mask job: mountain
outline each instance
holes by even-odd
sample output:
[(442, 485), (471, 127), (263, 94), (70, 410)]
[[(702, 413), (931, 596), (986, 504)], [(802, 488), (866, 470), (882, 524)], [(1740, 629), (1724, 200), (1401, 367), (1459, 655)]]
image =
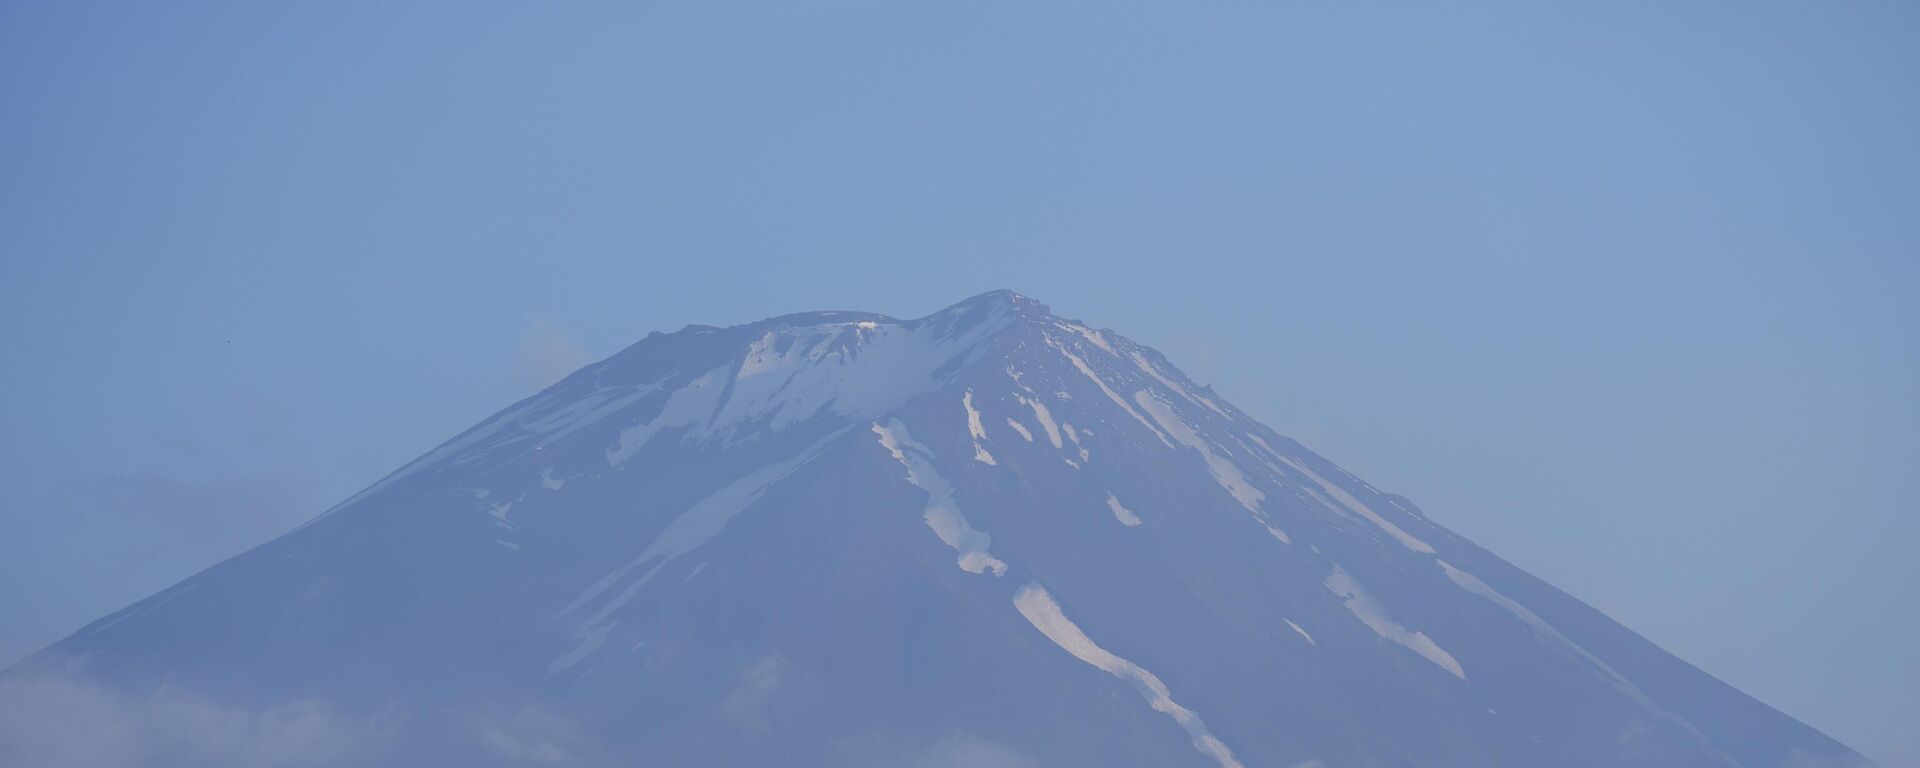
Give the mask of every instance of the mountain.
[(146, 738), (67, 734), (69, 714), (19, 707), (11, 764), (58, 760), (63, 739), (136, 764), (843, 766), (1579, 766), (1801, 768), (1869, 765), (1841, 744), (1712, 678), (1560, 591), (1435, 524), (1407, 499), (1378, 489), (1257, 422), (1141, 344), (1055, 315), (1036, 301), (1000, 290), (912, 321), (853, 311), (790, 315), (741, 326), (658, 333), (485, 420), (296, 530), (86, 627), (6, 673), (79, 709), (168, 713)]

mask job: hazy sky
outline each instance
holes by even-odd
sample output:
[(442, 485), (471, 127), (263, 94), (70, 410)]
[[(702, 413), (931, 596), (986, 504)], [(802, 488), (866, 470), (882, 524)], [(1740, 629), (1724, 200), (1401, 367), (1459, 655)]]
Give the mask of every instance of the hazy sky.
[(0, 485), (0, 664), (310, 516), (561, 373), (659, 330), (815, 309), (862, 309), (916, 317), (988, 288), (1008, 287), (1154, 346), (1248, 411), (1733, 684), (1892, 765), (1920, 764), (1920, 558), (1912, 479), (1920, 462), (1920, 5), (1892, 0), (1809, 2), (1409, 3), (621, 3), (613, 6), (239, 3), (0, 3)]

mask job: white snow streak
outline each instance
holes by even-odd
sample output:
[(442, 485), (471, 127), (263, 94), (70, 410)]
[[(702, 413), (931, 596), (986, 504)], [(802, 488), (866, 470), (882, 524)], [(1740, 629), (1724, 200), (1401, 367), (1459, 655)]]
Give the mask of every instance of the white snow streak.
[(1111, 491), (1107, 496), (1107, 505), (1119, 522), (1124, 526), (1131, 527), (1142, 525), (1142, 520), (1136, 514), (1122, 504)]
[(1043, 635), (1076, 658), (1132, 685), (1154, 710), (1168, 715), (1187, 732), (1195, 748), (1225, 768), (1244, 768), (1228, 747), (1211, 733), (1199, 715), (1176, 702), (1165, 684), (1150, 671), (1099, 646), (1082, 630), (1065, 616), (1060, 606), (1042, 585), (1031, 581), (1020, 588), (1014, 599), (1015, 607)]
[(1436, 551), (1432, 546), (1403, 530), (1374, 511), (1340, 487), (1329, 482), (1302, 464), (1284, 456), (1275, 453), (1275, 457), (1320, 486), (1327, 494), (1354, 513), (1362, 516), (1407, 548), (1416, 552), (1431, 554)]
[[(1299, 488), (1331, 511), (1348, 516), (1357, 515), (1369, 522), (1410, 550), (1426, 554), (1434, 554), (1435, 548), (1391, 522), (1339, 486), (1332, 483), (1301, 463), (1278, 452), (1257, 435), (1245, 434), (1269, 456), (1314, 482), (1326, 495), (1304, 486)], [(1281, 473), (1279, 466), (1270, 462), (1268, 466)]]
[(1021, 395), (1016, 395), (1017, 399), (1031, 409), (1048, 437), (1049, 442), (1057, 449), (1063, 448), (1062, 438), (1058, 426), (1052, 417), (1045, 404), (1036, 399), (1029, 398)]
[(1436, 560), (1446, 575), (1460, 587), (1492, 602), (1513, 614), (1537, 636), (1556, 646), (1564, 655), (1592, 666), (1616, 689), (1659, 717), (1696, 738), (1699, 743), (1712, 752), (1723, 766), (1736, 766), (1736, 762), (1696, 728), (1691, 722), (1653, 702), (1644, 691), (1605, 662), (1547, 623), (1544, 619), (1471, 574), (1464, 572), (1444, 561)]
[(1200, 452), (1217, 482), (1248, 510), (1259, 515), (1258, 503), (1266, 497), (1263, 492), (1252, 486), (1240, 468), (1231, 460), (1218, 454), (1204, 438), (1182, 421), (1170, 407), (1156, 398), (1146, 389), (1135, 394), (1135, 399), (1148, 414), (1177, 441)]
[(1034, 441), (1033, 436), (1029, 429), (1019, 422), (1011, 417), (1007, 417), (1006, 422), (1029, 443)]
[(1567, 637), (1525, 606), (1511, 599), (1473, 575), (1460, 570), (1445, 561), (1435, 560), (1449, 579), (1465, 590), (1492, 602), (1520, 619), (1534, 634), (1556, 645), (1565, 653), (1596, 668), (1618, 688), (1640, 695), (1636, 687), (1604, 662)]
[(1229, 415), (1222, 408), (1209, 399), (1197, 396), (1175, 381), (1164, 375), (1143, 355), (1136, 351), (1131, 353), (1131, 358), (1138, 368), (1162, 384), (1190, 401), (1203, 406), (1225, 417)]
[(1250, 438), (1269, 454), (1277, 458), (1281, 457), (1279, 453), (1269, 445), (1266, 441), (1256, 434), (1248, 433), (1245, 435)]
[(1380, 636), (1405, 647), (1461, 679), (1466, 677), (1458, 661), (1422, 632), (1410, 630), (1393, 619), (1382, 606), (1372, 599), (1352, 577), (1337, 565), (1324, 582), (1329, 591), (1342, 598), (1347, 609), (1364, 624)]
[(1290, 627), (1312, 645), (1317, 645), (1317, 643), (1308, 632), (1291, 620), (1287, 620), (1283, 619)]
[(931, 449), (913, 440), (904, 423), (893, 418), (885, 426), (875, 422), (871, 427), (879, 441), (906, 470), (906, 480), (927, 492), (928, 497), (923, 514), (925, 521), (941, 540), (958, 552), (958, 565), (965, 571), (978, 574), (991, 571), (997, 577), (1005, 574), (1007, 565), (988, 553), (992, 538), (988, 533), (972, 528), (957, 506), (952, 486), (935, 468)]
[(79, 632), (78, 636), (84, 637), (94, 635), (130, 619), (150, 613), (195, 588), (198, 582), (189, 579), (161, 592), (149, 599), (128, 607)]
[(575, 646), (550, 663), (545, 671), (548, 676), (554, 675), (571, 667), (588, 657), (601, 646), (614, 627), (614, 622), (600, 625), (584, 627), (574, 635), (576, 641)]
[(847, 431), (843, 427), (793, 457), (758, 469), (720, 488), (679, 515), (636, 558), (589, 587), (558, 613), (562, 616), (575, 613), (602, 596), (606, 591), (644, 565), (653, 563), (652, 567), (574, 628), (575, 648), (549, 666), (548, 675), (562, 671), (588, 656), (603, 641), (613, 624), (611, 616), (640, 592), (666, 564), (695, 550), (720, 533), (732, 519), (759, 500), (773, 484), (787, 477), (821, 453), (827, 445)]
[(1130, 405), (1082, 360), (1050, 337), (1046, 341), (1070, 361), (1072, 365), (1091, 381), (1113, 402), (1125, 411), (1165, 445), (1172, 447), (1173, 445), (1164, 434)]

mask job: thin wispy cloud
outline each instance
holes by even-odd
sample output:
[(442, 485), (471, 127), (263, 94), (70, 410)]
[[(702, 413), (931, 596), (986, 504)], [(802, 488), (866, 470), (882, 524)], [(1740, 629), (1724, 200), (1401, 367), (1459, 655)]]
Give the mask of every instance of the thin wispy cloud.
[(523, 332), (514, 353), (510, 371), (510, 381), (515, 393), (524, 395), (542, 389), (591, 361), (590, 355), (584, 346), (569, 335), (542, 313), (534, 313), (530, 320), (530, 327)]

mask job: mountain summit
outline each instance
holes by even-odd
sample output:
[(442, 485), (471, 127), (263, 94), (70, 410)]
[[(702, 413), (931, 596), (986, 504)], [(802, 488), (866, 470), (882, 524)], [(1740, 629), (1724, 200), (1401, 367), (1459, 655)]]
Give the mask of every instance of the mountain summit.
[[(937, 766), (1578, 766), (1800, 768), (1867, 765), (1846, 747), (1695, 669), (1592, 609), (1430, 521), (1407, 499), (1374, 488), (1193, 383), (1160, 354), (1114, 333), (1055, 316), (1036, 300), (997, 290), (912, 321), (856, 311), (797, 314), (734, 327), (658, 333), (481, 422), (296, 530), (93, 624), (8, 672), (17, 679), (54, 674), (140, 697), (185, 690), (200, 700), (283, 713), (305, 701), (362, 735), (321, 760), (338, 765)], [(142, 765), (192, 764), (190, 756), (143, 754)]]

